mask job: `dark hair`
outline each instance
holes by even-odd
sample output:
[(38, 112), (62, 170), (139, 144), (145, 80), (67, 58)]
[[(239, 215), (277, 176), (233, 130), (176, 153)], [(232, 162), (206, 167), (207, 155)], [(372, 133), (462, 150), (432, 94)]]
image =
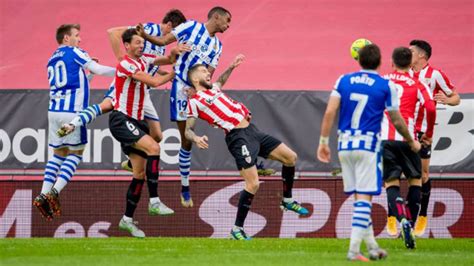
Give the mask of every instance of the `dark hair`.
[(196, 72), (199, 67), (205, 67), (205, 65), (203, 64), (196, 64), (192, 66), (188, 71), (187, 75), (188, 83), (191, 84), (192, 87), (195, 88), (194, 85), (193, 83), (192, 85), (192, 81), (191, 79), (194, 73), (195, 72)]
[(122, 42), (125, 43), (131, 43), (131, 41), (134, 35), (139, 35), (135, 28), (128, 28), (122, 35)]
[(56, 39), (58, 43), (58, 44), (62, 44), (62, 42), (64, 38), (65, 35), (71, 35), (71, 30), (74, 28), (78, 30), (80, 30), (80, 25), (78, 24), (62, 24), (64, 25), (60, 25), (56, 31)]
[(360, 49), (359, 52), (359, 63), (360, 65), (363, 69), (374, 70), (378, 68), (381, 62), (381, 54), (380, 50), (378, 46), (374, 44), (369, 44)]
[(424, 51), (426, 55), (426, 56), (428, 60), (431, 56), (432, 52), (432, 48), (430, 44), (426, 41), (422, 40), (413, 40), (410, 42), (410, 46), (415, 46)]
[(392, 54), (392, 59), (394, 64), (399, 68), (405, 69), (409, 67), (411, 63), (412, 58), (412, 54), (409, 48), (405, 47), (398, 47), (396, 48), (395, 48)]
[(231, 17), (231, 13), (229, 11), (222, 7), (218, 6), (214, 7), (208, 12), (208, 19), (211, 19), (214, 14), (217, 13), (220, 15), (224, 15), (229, 14), (230, 18)]
[(176, 9), (172, 9), (168, 11), (162, 21), (162, 23), (167, 24), (165, 23), (171, 22), (173, 28), (174, 28), (183, 23), (186, 22), (186, 18), (182, 12), (180, 10)]

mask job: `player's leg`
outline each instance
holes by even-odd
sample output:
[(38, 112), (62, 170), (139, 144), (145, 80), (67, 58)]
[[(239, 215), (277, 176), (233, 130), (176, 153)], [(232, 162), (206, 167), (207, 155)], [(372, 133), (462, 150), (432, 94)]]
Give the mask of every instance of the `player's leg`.
[(69, 122), (62, 125), (61, 127), (56, 133), (58, 136), (63, 137), (70, 134), (77, 128), (81, 126), (85, 126), (93, 122), (96, 118), (113, 110), (113, 106), (112, 101), (115, 96), (115, 87), (113, 82), (109, 88), (100, 104), (96, 104), (89, 106), (85, 109), (79, 112), (80, 113)]
[(352, 161), (354, 166), (355, 182), (355, 198), (352, 221), (353, 233), (357, 243), (360, 238), (360, 234), (362, 234), (362, 238), (366, 244), (370, 259), (375, 260), (382, 259), (387, 256), (387, 252), (379, 247), (379, 246), (375, 239), (371, 217), (372, 209), (372, 196), (376, 195), (380, 195), (382, 188), (382, 171), (379, 165), (380, 165), (382, 158), (380, 153), (362, 150), (351, 151)]
[(63, 148), (54, 149), (53, 155), (48, 161), (45, 167), (44, 178), (40, 195), (39, 195), (34, 199), (33, 204), (40, 212), (44, 218), (51, 221), (53, 217), (53, 213), (46, 198), (46, 194), (50, 192), (57, 178), (57, 175), (62, 164), (66, 158), (68, 152), (67, 148), (63, 147)]
[[(261, 147), (260, 154), (263, 158), (268, 157), (270, 159), (278, 161), (282, 163), (283, 196), (281, 204), (281, 208), (284, 210), (290, 210), (295, 212), (301, 215), (308, 215), (309, 211), (296, 201), (292, 197), (292, 190), (294, 181), (296, 160), (297, 160), (297, 154), (286, 145), (283, 143), (268, 135), (263, 141)], [(265, 151), (271, 150), (271, 152), (266, 156)], [(273, 146), (278, 145), (275, 147)]]
[(406, 199), (407, 199), (407, 212), (409, 215), (409, 219), (413, 227), (416, 222), (419, 214), (421, 198), (421, 180), (422, 179), (414, 177), (416, 178), (410, 178), (408, 179), (409, 185), (409, 187)]
[(126, 209), (124, 214), (119, 223), (119, 229), (129, 232), (132, 236), (136, 237), (141, 238), (145, 237), (145, 233), (137, 227), (133, 219), (134, 213), (136, 209), (138, 203), (140, 199), (145, 177), (145, 169), (146, 159), (139, 155), (132, 152), (128, 154), (130, 159), (135, 167), (134, 166), (133, 173), (133, 177), (126, 194)]
[[(174, 214), (174, 211), (161, 202), (158, 193), (159, 166), (160, 156), (160, 146), (150, 135), (145, 135), (139, 139), (132, 147), (143, 152), (147, 155), (145, 172), (150, 198), (148, 209), (150, 215), (169, 215)], [(134, 169), (135, 172), (135, 166)]]
[(386, 226), (388, 234), (393, 237), (398, 237), (399, 235), (397, 224), (398, 219), (396, 209), (394, 210), (395, 204), (390, 202), (391, 197), (388, 194), (392, 195), (392, 199), (396, 199), (396, 197), (400, 194), (399, 183), (396, 183), (396, 186), (389, 188), (389, 184), (386, 180), (394, 180), (398, 181), (400, 176), (401, 176), (402, 170), (398, 163), (396, 151), (392, 142), (386, 141), (382, 141), (383, 153), (383, 174), (384, 186), (387, 193), (387, 201), (388, 213), (387, 222)]
[(423, 147), (422, 149), (429, 149), (429, 153), (427, 152), (420, 151), (420, 154), (422, 157), (421, 161), (422, 165), (422, 177), (421, 196), (421, 200), (419, 216), (415, 225), (414, 235), (421, 236), (425, 233), (427, 226), (428, 221), (427, 216), (427, 211), (429, 203), (430, 196), (431, 190), (431, 182), (429, 178), (429, 172), (430, 158), (431, 146), (428, 148)]

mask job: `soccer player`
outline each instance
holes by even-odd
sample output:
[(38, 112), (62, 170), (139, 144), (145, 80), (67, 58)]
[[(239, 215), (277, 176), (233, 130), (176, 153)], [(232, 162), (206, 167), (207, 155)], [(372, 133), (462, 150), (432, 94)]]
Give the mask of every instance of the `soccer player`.
[[(460, 97), (444, 72), (431, 66), (428, 62), (432, 53), (432, 47), (427, 41), (421, 40), (412, 40), (410, 43), (410, 49), (413, 54), (411, 67), (413, 75), (428, 86), (436, 103), (454, 106), (459, 105), (460, 101)], [(431, 183), (429, 177), (429, 166), (431, 155), (431, 144), (423, 143), (420, 153), (422, 164), (422, 189), (421, 204), (419, 216), (415, 226), (414, 234), (421, 237), (425, 232), (427, 225), (427, 210), (429, 202), (431, 187)], [(425, 139), (426, 125), (426, 119), (424, 119), (424, 110), (420, 108), (417, 120), (416, 129), (421, 139)]]
[(216, 83), (211, 84), (211, 74), (206, 66), (202, 64), (196, 64), (188, 70), (187, 79), (195, 90), (195, 94), (190, 96), (185, 136), (190, 142), (194, 142), (200, 149), (208, 149), (208, 136), (197, 136), (194, 131), (196, 120), (200, 118), (206, 121), (211, 125), (223, 129), (226, 134), (225, 139), (229, 150), (235, 160), (241, 175), (245, 181), (245, 187), (240, 195), (235, 223), (231, 231), (231, 238), (238, 240), (247, 240), (251, 239), (245, 232), (243, 228), (245, 220), (250, 208), (253, 198), (259, 187), (259, 182), (256, 165), (258, 156), (282, 162), (283, 196), (281, 203), (281, 209), (293, 211), (301, 215), (307, 215), (308, 211), (292, 198), (292, 190), (295, 172), (297, 154), (279, 140), (259, 130), (254, 124), (250, 123), (250, 113), (245, 105), (232, 99), (225, 94), (221, 90), (235, 67), (239, 66), (244, 59), (243, 55), (238, 55), (230, 66), (218, 79)]
[(133, 177), (126, 196), (126, 211), (119, 224), (119, 229), (129, 232), (132, 236), (141, 238), (145, 237), (144, 232), (137, 227), (133, 220), (133, 215), (140, 198), (145, 177), (149, 188), (150, 200), (148, 206), (148, 212), (152, 215), (172, 215), (174, 211), (161, 202), (158, 195), (158, 181), (159, 173), (160, 145), (149, 134), (149, 130), (144, 119), (145, 114), (144, 110), (145, 100), (149, 91), (145, 86), (156, 87), (170, 81), (174, 76), (174, 72), (164, 75), (152, 76), (146, 73), (150, 65), (159, 64), (161, 57), (143, 54), (144, 39), (138, 35), (135, 29), (126, 29), (122, 36), (123, 42), (127, 53), (117, 66), (115, 81), (116, 92), (113, 110), (109, 117), (109, 126), (112, 134), (121, 144), (123, 152), (129, 156), (133, 166)]
[(58, 27), (56, 31), (56, 39), (59, 46), (48, 61), (47, 67), (50, 90), (50, 98), (48, 112), (49, 128), (48, 143), (54, 150), (54, 155), (48, 161), (46, 165), (41, 194), (34, 199), (33, 203), (47, 220), (51, 220), (53, 215), (61, 215), (59, 196), (60, 193), (71, 179), (82, 158), (83, 151), (87, 140), (86, 127), (80, 127), (77, 131), (65, 138), (59, 138), (55, 133), (65, 122), (69, 121), (78, 113), (89, 105), (89, 83), (86, 77), (86, 69), (98, 75), (113, 76), (115, 72), (114, 68), (101, 65), (91, 59), (87, 53), (78, 47), (81, 41), (79, 24), (65, 24)]
[[(90, 106), (81, 112), (70, 123), (66, 124), (58, 131), (58, 135), (63, 136), (69, 134), (77, 127), (86, 125), (92, 122), (99, 116), (113, 110), (113, 102), (115, 95), (115, 85), (113, 81), (102, 102), (101, 103)], [(145, 32), (153, 36), (162, 36), (170, 33), (173, 28), (186, 21), (185, 17), (181, 11), (176, 9), (171, 9), (164, 17), (160, 24), (151, 23), (146, 23), (144, 27)], [(159, 121), (159, 117), (149, 97), (145, 101), (145, 118), (150, 129), (150, 135), (159, 143), (162, 138), (161, 126)], [(109, 40), (116, 58), (120, 61), (123, 59), (124, 54), (121, 37), (123, 33), (128, 27), (116, 27), (108, 30)], [(158, 56), (165, 56), (165, 47), (156, 45), (146, 41), (144, 47), (143, 53)], [(159, 74), (162, 75), (168, 74), (157, 66), (153, 65), (146, 71), (151, 75)], [(122, 167), (126, 170), (132, 171), (131, 162), (128, 160), (122, 163)], [(177, 48), (185, 50), (184, 45)]]
[(179, 152), (179, 167), (181, 178), (182, 187), (181, 192), (181, 200), (183, 205), (189, 204), (192, 200), (189, 188), (189, 179), (191, 164), (191, 153), (192, 143), (185, 138), (185, 131), (187, 115), (188, 99), (186, 91), (191, 85), (187, 78), (187, 74), (190, 68), (196, 64), (202, 64), (206, 66), (211, 74), (211, 76), (218, 64), (218, 61), (222, 51), (222, 44), (215, 34), (225, 32), (229, 27), (231, 20), (231, 13), (223, 7), (214, 7), (208, 13), (208, 19), (206, 23), (202, 23), (192, 20), (190, 20), (178, 26), (170, 33), (161, 37), (157, 37), (151, 36), (145, 32), (142, 25), (138, 25), (137, 29), (145, 39), (157, 45), (167, 45), (173, 42), (186, 43), (192, 47), (192, 51), (183, 53), (178, 58), (174, 68), (176, 75), (172, 85), (172, 89), (170, 95), (170, 120), (176, 122), (181, 136), (181, 148)]
[[(421, 177), (421, 159), (419, 154), (412, 151), (401, 135), (396, 132), (394, 126), (386, 114), (385, 115), (382, 124), (383, 170), (384, 168), (383, 177), (387, 194), (387, 199), (389, 208), (396, 217), (400, 224), (403, 239), (406, 247), (411, 249), (415, 248), (415, 239), (413, 236), (412, 228), (417, 219), (420, 205)], [(428, 87), (415, 78), (410, 77), (409, 71), (412, 58), (412, 54), (409, 48), (403, 47), (399, 47), (394, 50), (392, 54), (392, 62), (393, 72), (385, 76), (396, 84), (399, 99), (400, 111), (405, 122), (408, 126), (410, 135), (415, 139), (415, 119), (417, 107), (422, 106), (426, 112), (427, 126), (423, 141), (429, 144), (432, 138), (434, 125), (436, 117), (436, 110), (435, 105)], [(408, 180), (409, 186), (407, 197), (407, 205), (400, 193), (400, 180), (402, 171)], [(392, 235), (398, 235), (398, 232), (388, 232)]]
[(408, 131), (405, 123), (398, 110), (397, 92), (394, 84), (380, 76), (376, 71), (381, 64), (381, 56), (379, 48), (373, 43), (362, 48), (359, 52), (359, 63), (362, 68), (361, 71), (344, 75), (338, 79), (331, 94), (321, 127), (321, 133), (316, 157), (322, 162), (329, 163), (331, 159), (331, 154), (329, 146), (329, 135), (337, 114), (339, 114), (338, 139), (338, 154), (341, 165), (345, 194), (354, 195), (354, 208), (352, 220), (352, 230), (349, 250), (347, 258), (353, 261), (369, 261), (360, 252), (360, 246), (363, 239), (366, 243), (370, 258), (374, 260), (387, 257), (387, 252), (379, 247), (374, 237), (371, 215), (372, 203), (372, 196), (380, 194), (382, 185), (380, 136), (381, 124), (384, 110), (386, 109), (395, 127), (407, 141), (411, 148), (415, 151), (419, 150), (420, 144), (412, 139)]

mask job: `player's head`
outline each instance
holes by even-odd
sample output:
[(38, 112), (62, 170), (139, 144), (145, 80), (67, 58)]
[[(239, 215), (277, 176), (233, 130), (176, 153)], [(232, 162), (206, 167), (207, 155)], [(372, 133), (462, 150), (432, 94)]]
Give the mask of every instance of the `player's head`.
[(80, 25), (78, 24), (64, 24), (60, 26), (59, 26), (56, 32), (56, 39), (59, 45), (67, 45), (77, 47), (79, 46), (81, 39), (79, 35), (80, 29)]
[(211, 79), (211, 75), (208, 69), (205, 65), (201, 64), (196, 64), (189, 69), (188, 74), (188, 82), (191, 83), (192, 87), (197, 89), (198, 87), (202, 87), (206, 89), (210, 89), (212, 88)]
[(412, 59), (412, 53), (409, 48), (405, 47), (398, 47), (393, 50), (392, 56), (392, 60), (394, 68), (400, 70), (408, 70), (410, 67)]
[(132, 57), (141, 57), (143, 52), (142, 53), (144, 46), (144, 40), (137, 32), (135, 28), (130, 28), (125, 31), (122, 35), (122, 40), (128, 55)]
[(378, 46), (374, 44), (368, 44), (363, 47), (363, 48), (359, 50), (359, 62), (360, 66), (364, 69), (371, 70), (375, 70), (380, 66), (381, 62), (381, 54), (380, 50)]
[(172, 9), (167, 12), (162, 21), (162, 35), (165, 35), (171, 32), (172, 29), (185, 22), (186, 22), (186, 18), (182, 12), (180, 10), (176, 9)]
[(412, 40), (410, 43), (410, 49), (413, 55), (412, 60), (412, 65), (416, 64), (420, 61), (428, 61), (431, 56), (432, 52), (432, 50), (431, 46), (427, 41), (421, 40)]
[(232, 16), (230, 12), (224, 8), (219, 6), (216, 6), (211, 9), (208, 13), (208, 22), (212, 22), (214, 24), (215, 28), (215, 32), (219, 32), (222, 33), (227, 30), (230, 26), (230, 24)]

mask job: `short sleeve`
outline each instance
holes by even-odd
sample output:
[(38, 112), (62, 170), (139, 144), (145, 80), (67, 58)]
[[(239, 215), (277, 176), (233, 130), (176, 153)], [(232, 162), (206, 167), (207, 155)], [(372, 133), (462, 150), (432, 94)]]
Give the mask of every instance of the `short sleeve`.
[(336, 81), (334, 87), (334, 88), (331, 93), (330, 96), (341, 97), (340, 90), (339, 88), (340, 82), (344, 75), (341, 75)]
[(177, 26), (177, 27), (173, 29), (171, 33), (173, 34), (178, 42), (181, 42), (190, 38), (191, 32), (197, 22), (191, 20)]
[(439, 70), (433, 72), (433, 77), (436, 81), (437, 84), (442, 91), (448, 96), (449, 96), (453, 93), (454, 87), (451, 83), (446, 74)]
[(188, 109), (187, 107), (188, 114), (187, 118), (198, 118), (198, 112), (197, 99), (193, 98), (191, 98), (188, 102)]
[(79, 48), (75, 47), (74, 46), (73, 51), (74, 61), (79, 64), (79, 65), (84, 66), (92, 60), (88, 54), (83, 50)]
[(392, 111), (397, 110), (399, 109), (398, 102), (398, 94), (396, 85), (392, 81), (388, 81), (388, 88), (385, 101), (385, 106), (388, 111)]
[(117, 76), (122, 77), (130, 77), (134, 74), (140, 70), (135, 64), (133, 64), (126, 60), (123, 60), (118, 64), (117, 69), (117, 73), (116, 71)]
[(216, 50), (217, 50), (215, 55), (212, 59), (210, 66), (214, 68), (217, 68), (218, 63), (221, 55), (222, 53), (222, 43), (218, 40), (217, 39), (217, 43)]
[(159, 25), (158, 25), (154, 23), (149, 23), (151, 22), (144, 24), (144, 29), (145, 33), (151, 36), (160, 36), (161, 34)]

